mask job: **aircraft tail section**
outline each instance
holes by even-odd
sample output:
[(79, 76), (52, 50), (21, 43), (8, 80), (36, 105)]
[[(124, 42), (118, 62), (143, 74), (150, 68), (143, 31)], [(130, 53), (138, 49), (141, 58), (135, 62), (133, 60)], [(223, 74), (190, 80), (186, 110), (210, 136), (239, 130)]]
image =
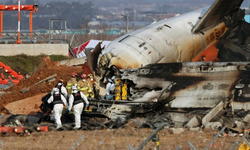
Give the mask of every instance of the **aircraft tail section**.
[(196, 33), (205, 31), (205, 30), (210, 28), (223, 21), (225, 15), (226, 17), (239, 9), (243, 1), (244, 0), (229, 0), (231, 1), (225, 0), (216, 0), (213, 4), (208, 10), (205, 14), (200, 20), (194, 27), (192, 30), (193, 33)]

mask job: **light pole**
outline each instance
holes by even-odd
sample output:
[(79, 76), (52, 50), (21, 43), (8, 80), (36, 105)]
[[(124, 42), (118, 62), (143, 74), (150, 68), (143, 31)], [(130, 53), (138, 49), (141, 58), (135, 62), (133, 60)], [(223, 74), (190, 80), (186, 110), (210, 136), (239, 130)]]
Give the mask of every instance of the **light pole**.
[(126, 33), (128, 33), (128, 17), (122, 13), (121, 16), (123, 16), (126, 20)]

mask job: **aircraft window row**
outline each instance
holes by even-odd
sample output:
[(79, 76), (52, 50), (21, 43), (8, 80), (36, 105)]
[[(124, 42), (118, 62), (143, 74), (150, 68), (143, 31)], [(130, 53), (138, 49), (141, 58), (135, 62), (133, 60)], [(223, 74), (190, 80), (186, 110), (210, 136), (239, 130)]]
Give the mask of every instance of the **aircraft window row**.
[(141, 47), (145, 45), (147, 43), (145, 42), (142, 43), (138, 46)]
[(150, 74), (159, 74), (159, 73), (163, 74), (167, 73), (168, 74), (172, 72), (172, 68), (164, 68), (160, 69), (150, 69)]
[(214, 86), (215, 85), (213, 85), (209, 83), (205, 85), (203, 85), (203, 89), (208, 90), (213, 90)]
[[(212, 90), (216, 87), (212, 84), (210, 83), (207, 84), (202, 86), (202, 89), (207, 90)], [(220, 84), (218, 87), (219, 90), (228, 90), (229, 86), (228, 84)], [(194, 91), (198, 89), (199, 88), (195, 85), (193, 86), (191, 86), (187, 88), (189, 91)]]
[(220, 85), (219, 86), (219, 90), (226, 90), (230, 87), (229, 86), (228, 84), (222, 84)]

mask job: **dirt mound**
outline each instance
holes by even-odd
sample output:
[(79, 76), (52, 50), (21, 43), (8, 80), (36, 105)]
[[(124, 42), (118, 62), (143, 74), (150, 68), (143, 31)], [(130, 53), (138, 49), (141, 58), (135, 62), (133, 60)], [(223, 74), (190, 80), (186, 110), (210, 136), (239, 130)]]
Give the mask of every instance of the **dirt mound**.
[(41, 93), (43, 94), (39, 94), (35, 96), (30, 97), (20, 100), (6, 104), (5, 103), (5, 108), (12, 114), (36, 114), (38, 110), (39, 112), (40, 110), (39, 106), (41, 105), (41, 101), (42, 97), (46, 95), (48, 93)]
[[(43, 63), (43, 65), (39, 65), (39, 70), (38, 70), (30, 77), (22, 80), (16, 85), (12, 87), (5, 91), (11, 92), (10, 93), (0, 96), (0, 112), (1, 112), (5, 109), (2, 107), (9, 103), (24, 99), (30, 97), (43, 93), (47, 93), (51, 91), (52, 89), (56, 84), (59, 79), (63, 79), (65, 85), (69, 79), (72, 72), (75, 72), (80, 75), (83, 72), (81, 66), (76, 67), (66, 66), (57, 66), (58, 63), (51, 62), (47, 57), (46, 58), (42, 60), (40, 64)], [(50, 82), (46, 81), (39, 84), (35, 85), (34, 84), (50, 76), (55, 75), (53, 74), (57, 74), (54, 81), (50, 81)], [(21, 90), (28, 87), (30, 87), (28, 92), (24, 93), (21, 93)], [(32, 100), (30, 100), (30, 103), (32, 103)]]

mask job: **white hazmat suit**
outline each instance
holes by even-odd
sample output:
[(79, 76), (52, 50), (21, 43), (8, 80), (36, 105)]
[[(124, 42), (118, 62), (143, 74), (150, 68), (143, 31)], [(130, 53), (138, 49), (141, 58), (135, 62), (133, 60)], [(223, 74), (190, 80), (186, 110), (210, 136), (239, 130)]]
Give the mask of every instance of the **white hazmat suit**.
[(70, 113), (71, 110), (73, 106), (74, 110), (75, 122), (75, 126), (74, 129), (79, 129), (81, 126), (81, 116), (84, 106), (83, 100), (84, 100), (88, 108), (89, 104), (89, 102), (86, 96), (81, 92), (77, 90), (77, 86), (72, 86), (73, 93), (70, 95), (69, 100), (69, 105), (68, 109)]
[[(52, 96), (54, 94), (55, 90), (55, 88), (58, 88), (61, 95), (62, 94), (66, 99), (68, 95), (67, 93), (67, 90), (63, 85), (62, 83), (58, 82), (58, 84), (52, 89), (51, 94)], [(51, 121), (55, 121), (55, 113), (54, 111), (50, 119)]]
[(115, 89), (115, 77), (114, 76), (110, 79), (107, 80), (110, 82), (107, 83), (106, 88), (106, 95), (107, 97), (106, 96), (107, 100), (109, 100), (114, 96), (110, 93), (113, 92)]
[(63, 105), (66, 105), (64, 106), (68, 107), (67, 101), (65, 97), (61, 94), (60, 93), (58, 88), (54, 88), (54, 94), (52, 95), (51, 96), (47, 101), (48, 103), (52, 103), (52, 101), (54, 105), (53, 112), (54, 110), (55, 122), (57, 127), (56, 128), (58, 129), (62, 127), (61, 118), (63, 109)]

